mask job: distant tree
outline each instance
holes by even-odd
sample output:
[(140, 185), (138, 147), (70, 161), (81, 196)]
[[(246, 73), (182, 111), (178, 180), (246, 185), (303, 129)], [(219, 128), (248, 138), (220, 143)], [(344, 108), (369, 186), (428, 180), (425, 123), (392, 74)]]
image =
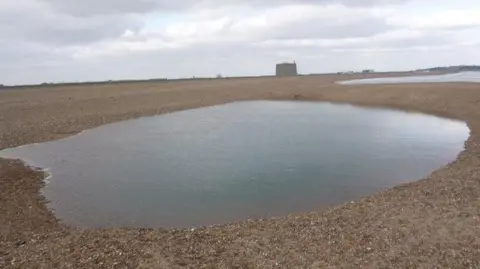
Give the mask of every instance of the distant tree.
[(216, 78), (220, 79), (220, 78), (224, 77), (220, 74), (217, 74)]

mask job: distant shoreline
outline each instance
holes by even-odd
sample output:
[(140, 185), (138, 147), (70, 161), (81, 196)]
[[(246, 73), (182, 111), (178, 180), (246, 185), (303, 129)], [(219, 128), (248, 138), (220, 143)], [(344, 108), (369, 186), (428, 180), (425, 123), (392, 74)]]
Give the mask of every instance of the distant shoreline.
[[(260, 76), (253, 76), (209, 77), (174, 78), (163, 78), (141, 79), (106, 80), (102, 81), (69, 82), (48, 82), (36, 84), (3, 85), (0, 86), (0, 90), (16, 89), (21, 88), (53, 87), (78, 86), (111, 84), (132, 83), (165, 83), (189, 81), (193, 82), (197, 81), (243, 79), (254, 79), (275, 78), (275, 75), (264, 75)], [(386, 71), (363, 73), (361, 71), (348, 73), (346, 72), (326, 73), (310, 74), (300, 74), (297, 76), (316, 76), (339, 75), (360, 75), (360, 74), (381, 76), (390, 75), (395, 76), (408, 74), (427, 75), (422, 73), (429, 69), (423, 69), (425, 70), (405, 71)], [(431, 72), (440, 73), (453, 73), (454, 71), (443, 70), (433, 71)]]

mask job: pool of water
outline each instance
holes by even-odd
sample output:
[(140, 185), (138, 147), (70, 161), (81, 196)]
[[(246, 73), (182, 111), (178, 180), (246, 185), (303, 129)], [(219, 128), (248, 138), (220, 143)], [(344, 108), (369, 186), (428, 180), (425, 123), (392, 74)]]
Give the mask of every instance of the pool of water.
[(456, 158), (469, 134), (469, 130), (464, 122), (457, 121), (426, 115), (325, 103), (269, 101), (254, 101), (227, 104), (126, 121), (102, 126), (65, 139), (0, 151), (2, 157), (19, 158), (36, 167), (48, 168), (51, 175), (43, 191), (56, 215), (67, 224), (83, 227), (186, 227), (218, 224), (251, 218), (281, 216), (291, 213), (309, 211), (359, 198), (398, 184), (421, 178)]
[(409, 83), (433, 83), (456, 82), (480, 82), (480, 72), (461, 72), (459, 73), (448, 74), (442, 75), (430, 75), (420, 76), (400, 77), (380, 78), (366, 79), (362, 79), (338, 82), (339, 84), (346, 85), (374, 84), (386, 84)]

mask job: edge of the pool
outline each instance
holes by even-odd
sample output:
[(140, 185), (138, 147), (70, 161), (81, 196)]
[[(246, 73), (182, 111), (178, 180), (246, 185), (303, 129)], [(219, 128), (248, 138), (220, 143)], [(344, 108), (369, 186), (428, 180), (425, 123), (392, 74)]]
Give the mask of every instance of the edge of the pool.
[[(41, 143), (45, 143), (69, 138), (75, 136), (80, 135), (86, 131), (107, 125), (144, 118), (153, 117), (161, 115), (184, 111), (241, 102), (264, 101), (290, 101), (299, 102), (326, 103), (374, 109), (385, 109), (408, 113), (422, 114), (437, 117), (464, 122), (469, 131), (469, 135), (464, 142), (464, 147), (457, 155), (455, 159), (437, 168), (424, 177), (413, 179), (408, 182), (397, 185), (377, 191), (371, 194), (354, 200), (325, 207), (319, 210), (304, 212), (295, 212), (282, 216), (277, 216), (265, 218), (245, 219), (243, 220), (212, 225), (187, 228), (177, 228), (151, 227), (147, 229), (158, 229), (175, 231), (219, 227), (223, 227), (234, 224), (255, 222), (260, 221), (278, 220), (294, 216), (302, 216), (314, 213), (320, 213), (337, 208), (340, 208), (346, 205), (358, 202), (362, 200), (376, 195), (382, 192), (394, 189), (401, 186), (407, 186), (423, 180), (429, 179), (430, 175), (451, 165), (458, 161), (460, 155), (468, 151), (466, 144), (472, 137), (472, 128), (470, 128), (468, 120), (453, 116), (443, 111), (424, 111), (420, 109), (413, 109), (399, 105), (385, 104), (387, 105), (358, 103), (354, 101), (340, 101), (309, 99), (299, 99), (294, 96), (289, 98), (272, 98), (244, 100), (239, 100), (214, 104), (200, 106), (159, 113), (152, 115), (140, 115), (132, 118), (119, 120), (86, 128), (75, 133), (71, 133), (62, 137), (36, 142), (19, 145), (15, 147), (24, 147)], [(63, 223), (63, 221), (55, 216), (55, 212), (47, 205), (51, 202), (44, 196), (42, 191), (51, 175), (48, 168), (37, 167), (28, 163), (26, 160), (6, 158), (0, 155), (0, 159), (13, 160), (20, 161), (28, 170), (43, 173), (42, 179), (44, 186), (36, 192), (46, 201), (46, 209), (54, 214), (56, 221), (65, 227), (76, 230), (92, 230), (127, 229), (136, 230), (140, 228), (124, 227), (86, 228), (86, 229), (73, 226)], [(341, 85), (339, 86), (359, 86), (367, 84)], [(0, 151), (9, 148), (1, 148)], [(380, 84), (370, 84), (373, 85), (382, 85)], [(443, 84), (446, 82), (438, 82)]]

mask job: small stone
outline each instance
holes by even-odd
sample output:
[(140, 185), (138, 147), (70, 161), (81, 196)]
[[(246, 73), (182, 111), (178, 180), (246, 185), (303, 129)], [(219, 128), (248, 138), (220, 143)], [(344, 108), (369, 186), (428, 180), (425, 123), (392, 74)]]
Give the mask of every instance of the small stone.
[(470, 217), (470, 213), (466, 212), (463, 212), (459, 214), (459, 217), (467, 218)]
[(27, 242), (23, 240), (19, 241), (18, 241), (14, 244), (18, 247), (25, 245)]

